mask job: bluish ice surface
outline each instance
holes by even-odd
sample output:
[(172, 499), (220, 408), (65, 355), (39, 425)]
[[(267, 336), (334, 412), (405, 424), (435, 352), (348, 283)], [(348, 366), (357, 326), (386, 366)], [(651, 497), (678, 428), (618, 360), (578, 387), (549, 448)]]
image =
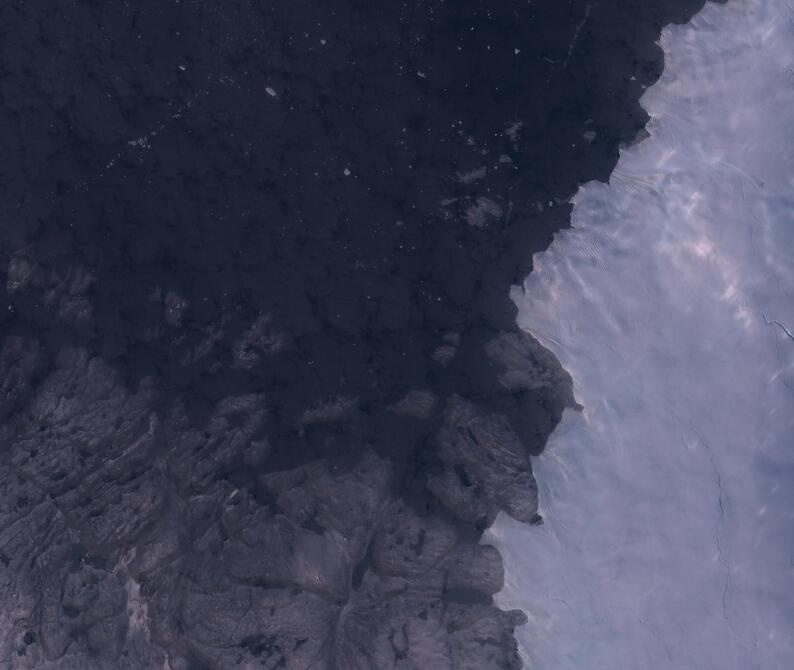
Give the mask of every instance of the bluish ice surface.
[(576, 195), (572, 229), (559, 234), (548, 251), (535, 257), (535, 270), (514, 297), (520, 308), (520, 324), (553, 350), (573, 377), (582, 412), (567, 411), (542, 456), (534, 462), (545, 525), (531, 528), (501, 516), (488, 538), (503, 550), (508, 574), (499, 604), (527, 610), (531, 622), (518, 632), (528, 666), (545, 670), (651, 669), (736, 670), (794, 668), (794, 139), (794, 9), (784, 0), (731, 0), (725, 5), (708, 4), (690, 24), (665, 28), (661, 44), (667, 54), (664, 76), (641, 100), (651, 116), (649, 139), (624, 150), (609, 184), (589, 183)]

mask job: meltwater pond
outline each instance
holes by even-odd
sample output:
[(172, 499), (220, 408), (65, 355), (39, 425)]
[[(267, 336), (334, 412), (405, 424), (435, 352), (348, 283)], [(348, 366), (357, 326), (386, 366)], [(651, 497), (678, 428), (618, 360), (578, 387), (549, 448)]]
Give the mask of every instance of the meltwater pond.
[(535, 257), (535, 268), (522, 290), (514, 291), (522, 325), (555, 352), (574, 379), (582, 412), (567, 412), (535, 466), (544, 525), (530, 528), (500, 517), (488, 538), (503, 550), (508, 577), (499, 604), (526, 609), (531, 621), (519, 633), (528, 667), (544, 670), (642, 668), (749, 670), (794, 668), (794, 248), (794, 10), (785, 0), (731, 0), (725, 5), (710, 4), (689, 24), (664, 30), (665, 72), (641, 101), (651, 117), (648, 139), (625, 150), (608, 184), (589, 183), (576, 195), (572, 229), (560, 234), (548, 251)]

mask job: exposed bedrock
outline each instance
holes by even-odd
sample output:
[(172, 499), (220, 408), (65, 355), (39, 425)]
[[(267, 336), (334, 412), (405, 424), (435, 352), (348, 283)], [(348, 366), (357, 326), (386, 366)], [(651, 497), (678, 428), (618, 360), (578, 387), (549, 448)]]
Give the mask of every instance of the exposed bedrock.
[[(0, 651), (11, 667), (161, 667), (167, 658), (171, 667), (242, 667), (255, 662), (268, 667), (370, 668), (375, 667), (519, 667), (511, 630), (524, 619), (520, 612), (504, 613), (493, 607), (490, 597), (502, 587), (502, 562), (495, 548), (476, 544), (477, 533), (463, 521), (490, 522), (499, 506), (524, 514), (534, 510), (534, 492), (525, 452), (504, 418), (482, 414), (460, 398), (449, 398), (437, 432), (442, 474), (452, 469), (461, 488), (473, 488), (478, 514), (467, 503), (439, 495), (443, 508), (431, 496), (404, 496), (392, 462), (367, 450), (350, 463), (321, 458), (292, 469), (268, 471), (267, 400), (262, 394), (220, 400), (201, 429), (193, 426), (180, 405), (162, 417), (155, 409), (155, 392), (148, 377), (132, 392), (107, 363), (81, 349), (62, 348), (47, 375), (30, 389), (43, 364), (40, 344), (31, 339), (24, 351), (19, 338), (7, 338), (2, 354), (4, 395), (15, 407), (3, 426), (5, 476), (0, 500), (3, 615)], [(240, 484), (230, 474), (237, 467), (249, 473)], [(501, 492), (491, 498), (488, 486)]]
[(0, 145), (3, 151), (0, 240), (0, 666), (14, 669), (265, 668), (351, 670), (520, 668), (513, 630), (526, 616), (497, 609), (491, 599), (504, 582), (501, 558), (478, 540), (500, 510), (526, 522), (540, 522), (529, 456), (540, 452), (566, 406), (574, 406), (570, 379), (546, 350), (517, 328), (508, 290), (531, 270), (531, 259), (569, 219), (569, 199), (580, 182), (609, 176), (620, 144), (632, 140), (646, 120), (636, 100), (661, 71), (661, 52), (654, 43), (663, 23), (687, 20), (700, 0), (506, 3), (452, 2), (120, 2), (103, 3), (6, 3), (0, 10)]

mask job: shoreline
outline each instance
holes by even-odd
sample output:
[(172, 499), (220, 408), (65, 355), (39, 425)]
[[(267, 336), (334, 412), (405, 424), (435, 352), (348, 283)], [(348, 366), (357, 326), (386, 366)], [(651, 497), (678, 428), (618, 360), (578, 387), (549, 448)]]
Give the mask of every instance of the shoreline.
[[(651, 115), (648, 140), (624, 151), (609, 184), (588, 184), (576, 195), (573, 223), (536, 262), (538, 270), (514, 296), (522, 308), (521, 325), (549, 346), (574, 379), (575, 396), (586, 407), (582, 416), (567, 412), (536, 465), (544, 527), (530, 532), (502, 517), (490, 535), (507, 563), (508, 586), (496, 599), (503, 606), (535, 605), (523, 644), (539, 667), (570, 670), (586, 662), (594, 667), (786, 667), (794, 653), (783, 632), (790, 625), (794, 595), (785, 585), (790, 544), (785, 537), (788, 502), (782, 486), (790, 461), (783, 437), (792, 426), (785, 416), (792, 361), (786, 331), (769, 332), (768, 305), (782, 310), (788, 290), (785, 222), (792, 216), (784, 168), (787, 146), (775, 144), (791, 124), (778, 114), (791, 97), (783, 71), (794, 59), (784, 24), (791, 8), (754, 2), (746, 6), (710, 4), (688, 25), (667, 29), (662, 41), (670, 66), (642, 100)], [(620, 279), (635, 276), (632, 288)]]
[(541, 454), (565, 407), (574, 405), (569, 378), (551, 354), (519, 329), (509, 288), (526, 277), (536, 252), (569, 225), (571, 195), (583, 181), (610, 178), (620, 144), (632, 141), (645, 123), (639, 93), (662, 72), (656, 37), (664, 22), (687, 20), (703, 2), (607, 6), (542, 4), (484, 16), (477, 3), (396, 11), (389, 5), (259, 9), (247, 3), (168, 8), (146, 3), (135, 17), (113, 7), (93, 13), (74, 7), (58, 20), (36, 4), (7, 9), (7, 75), (0, 92), (6, 123), (8, 224), (0, 235), (4, 334), (0, 364), (6, 392), (0, 404), (8, 467), (2, 522), (14, 531), (0, 557), (6, 574), (0, 655), (19, 670), (90, 662), (97, 668), (168, 666), (173, 670), (241, 666), (252, 663), (351, 668), (444, 661), (454, 668), (518, 668), (513, 632), (522, 615), (498, 610), (491, 599), (504, 580), (501, 557), (478, 541), (501, 509), (527, 522), (539, 522), (529, 456)]

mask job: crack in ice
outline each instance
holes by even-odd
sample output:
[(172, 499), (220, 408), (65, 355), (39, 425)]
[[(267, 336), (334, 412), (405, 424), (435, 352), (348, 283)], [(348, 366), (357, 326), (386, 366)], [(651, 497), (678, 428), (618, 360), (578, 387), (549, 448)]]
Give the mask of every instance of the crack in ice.
[(778, 326), (786, 335), (790, 339), (794, 342), (794, 335), (783, 323), (776, 319), (770, 320), (765, 313), (762, 312), (762, 315), (766, 324)]
[(585, 8), (585, 13), (583, 18), (577, 25), (571, 41), (568, 46), (568, 51), (563, 63), (563, 68), (567, 68), (568, 63), (573, 53), (581, 31), (589, 18), (592, 9), (595, 3), (589, 3)]
[(720, 513), (719, 521), (714, 535), (717, 552), (717, 560), (725, 569), (725, 582), (722, 597), (723, 618), (728, 621), (727, 606), (728, 592), (730, 584), (730, 566), (724, 558), (721, 535), (726, 519), (726, 511), (723, 496), (722, 477), (716, 462), (712, 448), (699, 431), (693, 427), (695, 434), (708, 453), (710, 463), (715, 475), (718, 492), (717, 502)]

